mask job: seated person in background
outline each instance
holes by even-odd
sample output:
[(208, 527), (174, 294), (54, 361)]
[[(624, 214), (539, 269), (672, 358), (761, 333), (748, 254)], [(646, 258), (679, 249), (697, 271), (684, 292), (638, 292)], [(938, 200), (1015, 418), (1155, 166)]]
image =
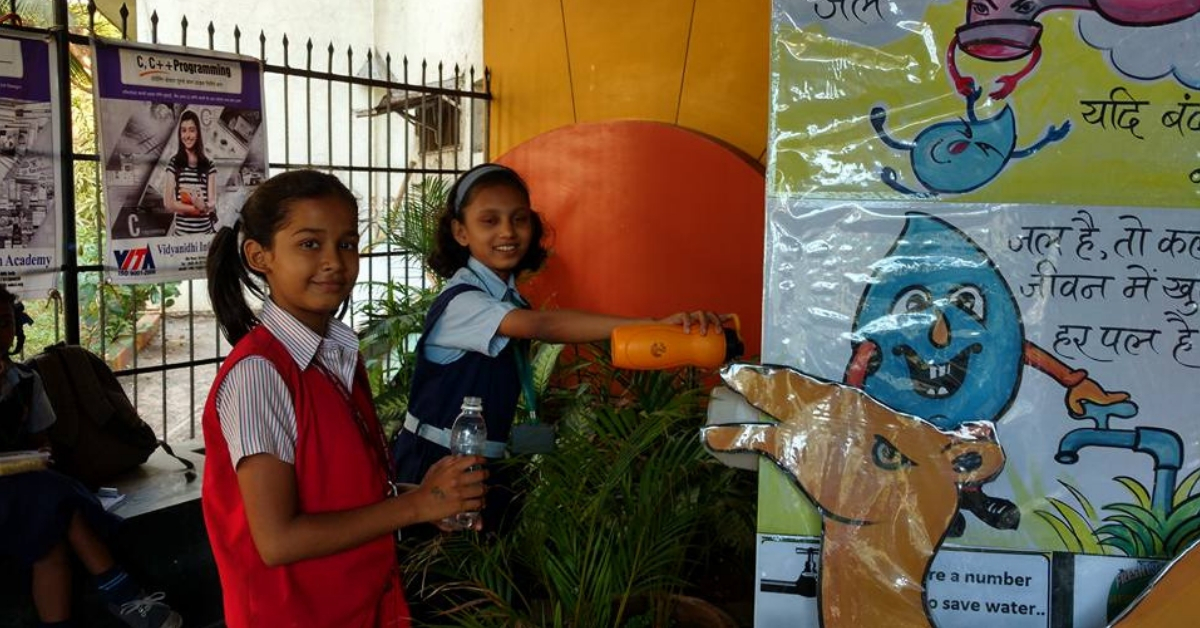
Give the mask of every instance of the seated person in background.
[[(80, 482), (52, 470), (39, 470), (0, 476), (0, 557), (12, 556), (31, 567), (33, 602), (42, 627), (69, 627), (84, 625), (71, 621), (72, 577), (68, 551), (72, 551), (93, 576), (100, 596), (113, 614), (130, 626), (141, 628), (177, 628), (182, 625), (181, 617), (162, 602), (162, 593), (148, 594), (118, 565), (99, 534), (110, 532), (119, 519), (106, 512)], [(0, 285), (0, 452), (50, 448), (45, 431), (56, 419), (37, 373), (11, 361), (14, 339), (18, 337), (23, 315), (13, 295)]]

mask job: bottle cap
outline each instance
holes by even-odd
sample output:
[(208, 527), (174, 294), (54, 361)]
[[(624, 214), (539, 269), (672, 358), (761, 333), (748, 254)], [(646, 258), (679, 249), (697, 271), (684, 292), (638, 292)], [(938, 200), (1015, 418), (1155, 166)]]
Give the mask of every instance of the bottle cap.
[(482, 408), (482, 399), (479, 397), (470, 396), (466, 396), (463, 400), (462, 404), (463, 408), (470, 407)]
[(731, 317), (732, 327), (727, 327), (723, 328), (726, 342), (726, 349), (725, 362), (728, 362), (742, 355), (745, 350), (745, 346), (741, 336), (740, 318), (735, 313)]

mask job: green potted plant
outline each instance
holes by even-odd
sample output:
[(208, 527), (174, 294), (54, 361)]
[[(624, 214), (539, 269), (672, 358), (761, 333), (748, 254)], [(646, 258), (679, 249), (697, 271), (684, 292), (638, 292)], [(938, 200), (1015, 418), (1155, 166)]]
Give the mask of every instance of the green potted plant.
[[(425, 315), (441, 287), (441, 279), (429, 274), (416, 286), (400, 283), (370, 282), (366, 284), (372, 297), (359, 305), (358, 310), (367, 320), (359, 329), (360, 345), (370, 378), (380, 419), (386, 434), (392, 434), (402, 422), (407, 407), (417, 339), (423, 327)], [(441, 178), (424, 178), (405, 187), (405, 193), (388, 207), (377, 226), (384, 236), (376, 247), (403, 254), (423, 262), (433, 249), (438, 214), (445, 202), (448, 185)]]
[[(438, 611), (432, 626), (705, 626), (731, 628), (735, 625), (725, 614), (699, 597), (712, 598), (732, 560), (745, 570), (752, 562), (754, 531), (754, 476), (723, 467), (705, 452), (696, 433), (705, 411), (706, 393), (695, 371), (633, 372), (614, 368), (604, 348), (583, 349), (560, 363), (561, 345), (535, 344), (533, 364), (541, 418), (555, 418), (559, 440), (554, 453), (505, 461), (521, 467), (523, 506), (511, 532), (499, 537), (463, 534), (408, 541), (405, 549), (406, 587), (410, 600)], [(375, 285), (372, 302), (361, 307), (368, 320), (359, 332), (382, 422), (390, 435), (406, 411), (416, 340), (440, 283), (430, 276), (425, 286)], [(437, 215), (444, 203), (447, 187), (442, 179), (425, 179), (407, 187), (406, 194), (385, 213), (381, 226), (390, 247), (425, 259), (433, 246)]]
[(716, 462), (704, 451), (697, 434), (706, 394), (692, 371), (628, 372), (612, 367), (604, 350), (559, 368), (555, 385), (544, 392), (544, 414), (558, 417), (559, 443), (554, 453), (508, 461), (521, 466), (523, 505), (511, 531), (499, 536), (467, 534), (444, 536), (412, 544), (405, 566), (409, 595), (427, 600), (441, 612), (433, 625), (475, 627), (502, 626), (707, 626), (723, 628), (737, 626), (725, 613), (700, 599), (686, 595), (722, 540), (737, 543), (744, 555), (753, 550), (753, 490), (746, 490), (746, 479)]

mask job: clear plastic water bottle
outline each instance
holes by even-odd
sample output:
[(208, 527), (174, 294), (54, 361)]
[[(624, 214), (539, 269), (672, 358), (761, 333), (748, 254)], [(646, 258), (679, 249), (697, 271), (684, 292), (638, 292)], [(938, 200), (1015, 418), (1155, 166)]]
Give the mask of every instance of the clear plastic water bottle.
[[(487, 439), (487, 429), (482, 413), (482, 398), (469, 396), (464, 398), (461, 409), (452, 426), (450, 438), (450, 450), (453, 455), (462, 455), (483, 456)], [(463, 512), (448, 518), (445, 522), (448, 527), (460, 529), (473, 529), (480, 516), (480, 512)]]

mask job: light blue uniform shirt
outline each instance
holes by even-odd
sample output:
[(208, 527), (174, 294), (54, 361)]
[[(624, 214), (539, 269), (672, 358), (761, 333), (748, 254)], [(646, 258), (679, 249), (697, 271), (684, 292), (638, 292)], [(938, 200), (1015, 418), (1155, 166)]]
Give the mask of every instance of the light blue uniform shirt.
[(32, 387), (32, 397), (26, 422), (28, 433), (35, 434), (44, 431), (55, 423), (56, 418), (39, 375), (36, 371), (19, 369), (11, 363), (0, 380), (0, 399), (4, 399), (13, 394), (22, 379), (31, 379), (35, 382)]
[(498, 328), (504, 316), (518, 307), (504, 298), (509, 293), (522, 301), (512, 276), (506, 282), (472, 256), (466, 267), (459, 269), (446, 284), (445, 290), (459, 284), (474, 285), (482, 290), (462, 292), (452, 299), (425, 339), (425, 357), (436, 364), (449, 364), (471, 351), (494, 357), (500, 353), (508, 343), (509, 337), (498, 335)]

